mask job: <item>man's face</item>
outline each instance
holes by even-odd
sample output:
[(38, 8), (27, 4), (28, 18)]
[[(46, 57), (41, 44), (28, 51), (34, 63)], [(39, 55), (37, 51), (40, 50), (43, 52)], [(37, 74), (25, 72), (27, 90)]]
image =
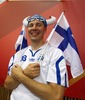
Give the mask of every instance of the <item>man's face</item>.
[(43, 22), (40, 21), (35, 19), (36, 20), (31, 21), (28, 26), (28, 34), (32, 42), (35, 41), (33, 42), (38, 42), (44, 39), (43, 36), (44, 38), (44, 34), (46, 30), (46, 28), (43, 23)]

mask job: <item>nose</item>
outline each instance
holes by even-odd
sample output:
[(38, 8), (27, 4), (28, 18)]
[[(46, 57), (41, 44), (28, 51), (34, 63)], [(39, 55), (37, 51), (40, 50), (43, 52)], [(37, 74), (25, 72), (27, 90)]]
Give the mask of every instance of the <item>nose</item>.
[(33, 27), (33, 29), (37, 29), (37, 25), (34, 24)]

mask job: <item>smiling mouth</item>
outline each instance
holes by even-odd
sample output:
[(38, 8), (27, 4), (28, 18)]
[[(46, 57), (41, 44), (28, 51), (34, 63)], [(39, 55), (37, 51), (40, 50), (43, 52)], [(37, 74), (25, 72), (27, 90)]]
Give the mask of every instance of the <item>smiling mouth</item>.
[(37, 31), (32, 31), (31, 34), (32, 36), (36, 36), (40, 33)]

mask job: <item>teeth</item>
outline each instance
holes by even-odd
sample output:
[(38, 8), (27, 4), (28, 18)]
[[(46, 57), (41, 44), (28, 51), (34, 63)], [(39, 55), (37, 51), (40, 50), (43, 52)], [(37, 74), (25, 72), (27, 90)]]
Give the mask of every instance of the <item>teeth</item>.
[(31, 35), (35, 36), (39, 34), (41, 32), (37, 30), (38, 31), (34, 30), (36, 31), (32, 30), (30, 31)]
[(34, 32), (33, 31), (32, 35), (36, 35), (40, 33)]

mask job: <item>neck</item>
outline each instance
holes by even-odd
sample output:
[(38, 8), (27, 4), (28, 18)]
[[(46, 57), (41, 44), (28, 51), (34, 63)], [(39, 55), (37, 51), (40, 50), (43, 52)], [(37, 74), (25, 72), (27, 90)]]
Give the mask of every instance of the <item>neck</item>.
[(44, 41), (40, 41), (40, 42), (35, 43), (37, 42), (31, 42), (31, 44), (32, 50), (36, 50), (40, 48), (41, 46), (45, 44), (45, 42)]

